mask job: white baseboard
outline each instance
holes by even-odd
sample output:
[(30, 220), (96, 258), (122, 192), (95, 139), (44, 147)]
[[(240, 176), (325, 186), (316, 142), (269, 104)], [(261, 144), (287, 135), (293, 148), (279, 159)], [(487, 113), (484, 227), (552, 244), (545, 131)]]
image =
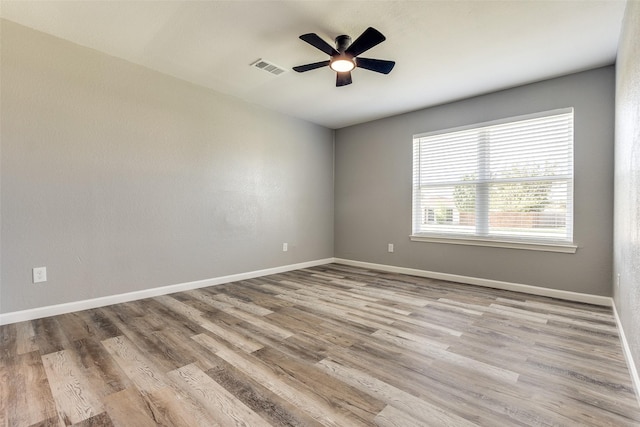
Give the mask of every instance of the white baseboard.
[(640, 406), (640, 377), (638, 371), (634, 362), (630, 347), (626, 338), (623, 327), (616, 308), (615, 303), (611, 306), (613, 306), (613, 311), (616, 322), (619, 332), (625, 358), (631, 377), (632, 382), (635, 390), (637, 400)]
[(379, 270), (410, 275), (475, 285), (480, 286), (513, 291), (542, 296), (603, 306), (612, 306), (612, 299), (608, 297), (594, 295), (553, 289), (521, 284), (445, 273), (379, 264), (335, 258), (334, 262), (341, 264), (370, 269)]
[(183, 291), (238, 281), (305, 268), (326, 264), (334, 262), (333, 258), (317, 260), (236, 274), (178, 284), (152, 288), (138, 291), (72, 302), (7, 313), (0, 314), (0, 325), (8, 324), (62, 314), (136, 300)]
[(507, 290), (605, 306), (612, 306), (612, 299), (608, 297), (558, 290), (527, 285), (430, 271), (336, 258), (327, 258), (318, 260), (253, 271), (197, 281), (159, 287), (138, 291), (73, 302), (7, 313), (0, 314), (0, 325), (35, 319), (135, 300), (237, 281), (326, 264), (333, 262), (348, 265), (370, 269), (392, 272), (449, 281)]

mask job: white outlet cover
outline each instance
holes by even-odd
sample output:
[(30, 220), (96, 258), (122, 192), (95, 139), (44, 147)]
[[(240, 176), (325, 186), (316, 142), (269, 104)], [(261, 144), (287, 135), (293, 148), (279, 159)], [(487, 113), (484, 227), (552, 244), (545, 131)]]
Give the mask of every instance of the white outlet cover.
[(390, 243), (388, 245), (388, 252), (390, 252), (390, 253), (394, 252), (394, 244)]
[(33, 283), (37, 283), (46, 282), (47, 280), (47, 276), (46, 267), (36, 267), (38, 268), (33, 268)]
[(282, 248), (283, 252), (287, 252), (288, 250), (288, 243), (283, 243), (283, 244)]

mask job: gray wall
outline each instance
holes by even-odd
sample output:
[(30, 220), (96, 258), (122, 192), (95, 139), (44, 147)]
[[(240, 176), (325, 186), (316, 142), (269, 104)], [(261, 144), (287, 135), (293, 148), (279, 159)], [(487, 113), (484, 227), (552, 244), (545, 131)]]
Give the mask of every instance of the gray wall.
[[(1, 109), (1, 260), (0, 309), (3, 313), (169, 285), (331, 257), (333, 253), (333, 130), (264, 110), (168, 76), (2, 20)], [(31, 268), (46, 265), (49, 282), (31, 285)], [(282, 242), (289, 242), (289, 252), (282, 252)]]
[[(335, 224), (335, 257), (550, 288), (606, 296), (611, 296), (613, 177), (614, 102), (614, 70), (611, 66), (516, 88), (346, 128), (336, 131)], [(411, 242), (412, 152), (412, 135), (420, 133), (564, 107), (575, 107), (575, 216), (574, 239), (579, 247), (575, 255), (524, 250), (416, 242)], [(395, 253), (387, 253), (387, 243), (395, 243)]]
[[(615, 176), (614, 255), (613, 265), (614, 269), (614, 301), (638, 371), (640, 373), (640, 42), (640, 2), (630, 1), (627, 5), (617, 58), (616, 103)], [(616, 285), (618, 273), (620, 277), (620, 286)]]

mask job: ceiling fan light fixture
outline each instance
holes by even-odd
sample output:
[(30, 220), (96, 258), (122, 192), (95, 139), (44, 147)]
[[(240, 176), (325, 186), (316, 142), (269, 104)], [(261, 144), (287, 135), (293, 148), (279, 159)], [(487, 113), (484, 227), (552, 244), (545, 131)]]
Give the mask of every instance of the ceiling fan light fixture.
[(356, 66), (355, 62), (350, 58), (345, 56), (337, 57), (331, 61), (330, 66), (331, 69), (337, 72), (348, 72), (354, 69)]

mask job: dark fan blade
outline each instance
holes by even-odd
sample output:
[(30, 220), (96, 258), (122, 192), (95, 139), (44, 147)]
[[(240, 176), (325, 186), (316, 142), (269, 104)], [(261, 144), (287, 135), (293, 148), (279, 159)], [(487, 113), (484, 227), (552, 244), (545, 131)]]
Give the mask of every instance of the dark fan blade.
[(339, 52), (316, 34), (314, 33), (307, 33), (309, 34), (304, 34), (299, 37), (302, 40), (308, 43), (327, 54), (331, 56), (339, 55)]
[(324, 61), (298, 66), (293, 67), (293, 71), (294, 70), (298, 72), (303, 72), (312, 70), (326, 66), (330, 65), (330, 60), (325, 60), (327, 61)]
[(396, 62), (392, 61), (366, 58), (357, 57), (355, 59), (358, 67), (372, 71), (384, 74), (389, 74), (394, 67), (395, 63)]
[(371, 27), (369, 27), (346, 49), (345, 53), (354, 57), (355, 57), (382, 42), (387, 39), (379, 31)]
[(344, 86), (348, 85), (352, 83), (351, 73), (352, 72), (349, 71), (345, 72), (337, 72), (336, 85), (336, 87)]

